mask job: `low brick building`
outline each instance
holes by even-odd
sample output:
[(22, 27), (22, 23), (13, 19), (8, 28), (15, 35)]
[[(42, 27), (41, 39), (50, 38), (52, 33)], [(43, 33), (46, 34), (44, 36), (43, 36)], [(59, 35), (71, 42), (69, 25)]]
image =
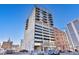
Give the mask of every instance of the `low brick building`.
[(12, 49), (12, 44), (13, 42), (9, 40), (8, 41), (4, 41), (2, 44), (2, 47), (0, 47), (6, 50), (10, 49), (8, 50)]
[(62, 31), (57, 28), (54, 27), (54, 35), (55, 41), (56, 49), (64, 51), (64, 50), (68, 50), (69, 49), (69, 45), (67, 39), (65, 32)]

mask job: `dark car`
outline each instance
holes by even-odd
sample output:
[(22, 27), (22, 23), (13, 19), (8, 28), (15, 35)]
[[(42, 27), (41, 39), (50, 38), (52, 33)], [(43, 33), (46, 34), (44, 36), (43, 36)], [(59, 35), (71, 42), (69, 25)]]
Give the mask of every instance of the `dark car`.
[(21, 50), (18, 52), (28, 52), (28, 50)]
[(13, 54), (16, 53), (12, 50), (6, 50), (5, 54)]

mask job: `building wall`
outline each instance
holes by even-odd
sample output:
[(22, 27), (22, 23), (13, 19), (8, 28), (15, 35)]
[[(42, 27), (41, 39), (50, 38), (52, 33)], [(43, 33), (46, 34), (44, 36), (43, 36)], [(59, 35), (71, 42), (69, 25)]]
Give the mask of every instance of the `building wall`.
[(73, 21), (68, 24), (67, 25), (67, 29), (69, 38), (71, 42), (72, 48), (75, 49), (79, 48), (79, 20), (75, 20)]
[[(53, 24), (52, 24), (52, 19), (48, 19), (48, 15), (50, 14), (48, 12), (42, 9), (39, 10), (36, 10), (36, 8), (33, 9), (33, 11), (30, 17), (28, 18), (28, 24), (27, 24), (28, 26), (26, 26), (27, 28), (25, 29), (25, 32), (24, 32), (24, 45), (23, 45), (25, 49), (31, 51), (37, 49), (37, 50), (44, 50), (44, 49), (49, 49), (50, 47), (54, 45), (52, 45), (50, 46), (50, 44), (52, 42), (52, 43), (55, 43), (52, 41), (51, 34), (50, 34), (52, 30), (51, 29), (52, 29), (52, 26)], [(42, 15), (43, 10), (46, 13), (46, 16), (45, 15)], [(38, 14), (40, 15), (38, 16)], [(50, 16), (50, 18), (52, 17)], [(40, 32), (39, 34), (38, 32)], [(45, 17), (45, 18), (42, 17)], [(38, 19), (38, 18), (40, 18)], [(37, 31), (39, 31), (37, 32)], [(39, 11), (40, 11), (40, 12)], [(39, 12), (39, 13), (38, 12)], [(45, 19), (46, 18), (46, 19)], [(51, 20), (51, 21), (50, 20)], [(53, 47), (52, 47), (53, 48)]]
[[(39, 19), (35, 19), (35, 24), (38, 25), (40, 28), (38, 30), (40, 29), (41, 30), (41, 35), (43, 35), (40, 37), (41, 38), (41, 41), (42, 43), (39, 43), (43, 50), (48, 50), (48, 49), (52, 49), (53, 48), (53, 44), (52, 43), (54, 43), (53, 41), (51, 41), (53, 39), (51, 38), (52, 27), (53, 25), (51, 25), (53, 22), (52, 22), (52, 15), (50, 13), (43, 9), (41, 9), (39, 10), (40, 12), (38, 12), (40, 15), (38, 15), (39, 17), (38, 17)], [(49, 15), (50, 15), (50, 19), (49, 19)], [(37, 41), (37, 39), (34, 40)], [(51, 21), (50, 20), (51, 19)], [(36, 15), (37, 16), (37, 15)], [(51, 22), (52, 22), (52, 23)], [(35, 29), (36, 30), (36, 29)], [(36, 36), (36, 35), (35, 36)]]
[(67, 37), (69, 44), (69, 50), (73, 50), (73, 43), (71, 38), (69, 37), (71, 37), (69, 31), (67, 27), (66, 32)]
[(12, 42), (3, 42), (1, 49), (2, 48), (7, 50), (8, 49), (12, 49)]
[(0, 44), (0, 50), (1, 48), (1, 42)]
[(14, 52), (19, 52), (21, 50), (19, 45), (12, 45), (12, 50), (16, 51)]
[(67, 39), (65, 32), (62, 31), (57, 28), (54, 27), (54, 35), (55, 39), (56, 49), (64, 51), (62, 50), (68, 50), (69, 48), (68, 42)]
[(33, 10), (33, 12), (29, 18), (27, 19), (29, 20), (28, 23), (28, 28), (29, 29), (25, 30), (24, 35), (24, 49), (29, 50), (29, 51), (34, 50), (34, 30), (35, 20), (34, 21), (35, 17), (34, 13), (35, 15), (35, 10)]

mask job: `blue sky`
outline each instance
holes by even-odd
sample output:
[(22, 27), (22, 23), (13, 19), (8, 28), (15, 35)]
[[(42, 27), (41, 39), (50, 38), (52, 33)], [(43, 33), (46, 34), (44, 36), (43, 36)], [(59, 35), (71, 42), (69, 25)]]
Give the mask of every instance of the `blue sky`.
[[(35, 5), (30, 4), (22, 5), (23, 4), (19, 5), (17, 4), (13, 5), (9, 4), (9, 5), (4, 4), (6, 5), (2, 4), (4, 5), (0, 5), (0, 42), (7, 40), (8, 40), (9, 36), (13, 42), (16, 43), (20, 43), (20, 40), (24, 38), (24, 28), (26, 20), (31, 13), (34, 6)], [(42, 5), (38, 5), (38, 6), (46, 9), (50, 11), (48, 12), (51, 12), (53, 16), (54, 26), (55, 26), (60, 29), (63, 30), (68, 22), (69, 22), (77, 18), (79, 18), (79, 5), (72, 5), (66, 4), (68, 5), (63, 4), (65, 5), (61, 4), (54, 4), (56, 5), (52, 4), (48, 5), (49, 4), (46, 4)]]

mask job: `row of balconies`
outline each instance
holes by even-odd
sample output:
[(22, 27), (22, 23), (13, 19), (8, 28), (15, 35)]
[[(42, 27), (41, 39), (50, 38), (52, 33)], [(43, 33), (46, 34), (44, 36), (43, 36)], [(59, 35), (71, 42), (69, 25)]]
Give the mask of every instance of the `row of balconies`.
[(53, 24), (49, 24), (52, 26), (53, 26)]
[(48, 37), (55, 38), (53, 37), (49, 34), (37, 33), (35, 31), (35, 36), (39, 36)]
[(47, 15), (50, 17), (48, 18), (52, 18), (52, 16), (53, 15), (49, 14), (48, 15), (46, 11), (42, 11), (40, 12), (40, 10), (36, 10), (36, 14), (39, 15), (40, 15), (40, 13), (44, 16), (48, 16)]
[(35, 25), (35, 30), (40, 30), (44, 32), (48, 32), (51, 33), (49, 32), (54, 33), (52, 32), (53, 30), (48, 29), (50, 28), (43, 27), (40, 25), (36, 26), (38, 25)]
[(40, 25), (35, 24), (35, 27), (40, 28), (51, 31), (52, 32), (54, 30)]
[(49, 34), (37, 33), (35, 31), (35, 36), (40, 36), (47, 37), (51, 37), (52, 38)]
[(46, 23), (47, 23), (47, 19), (43, 19), (43, 22)]
[[(45, 19), (47, 19), (47, 17), (48, 16), (44, 15), (41, 16), (39, 12), (38, 14), (36, 11), (36, 15), (35, 13), (36, 17), (38, 16), (41, 17)], [(52, 19), (52, 17), (48, 17), (48, 19)]]
[[(51, 37), (51, 34), (47, 32), (39, 31), (41, 32), (34, 32), (36, 33), (44, 35), (50, 35)], [(53, 36), (53, 35), (52, 34), (52, 36)]]
[(52, 33), (50, 33), (50, 31), (40, 28), (41, 29), (37, 28), (36, 27), (35, 32), (39, 33), (46, 34), (52, 35)]
[[(47, 23), (47, 16), (43, 16), (42, 19), (44, 23)], [(35, 18), (37, 19), (35, 20), (40, 20), (40, 16), (41, 18), (40, 14), (36, 14)], [(52, 22), (52, 18), (49, 18), (49, 21)]]
[[(52, 38), (50, 35), (47, 35), (47, 34), (37, 34), (35, 33), (35, 37), (43, 37), (44, 38), (45, 37), (45, 38), (49, 38), (49, 37)], [(54, 37), (53, 38), (54, 38)]]
[(40, 12), (40, 8), (36, 8), (35, 12), (36, 10), (36, 12)]
[(39, 9), (41, 8), (36, 8), (36, 11), (40, 12), (38, 11), (40, 11), (44, 14), (48, 13), (47, 12), (43, 10)]

